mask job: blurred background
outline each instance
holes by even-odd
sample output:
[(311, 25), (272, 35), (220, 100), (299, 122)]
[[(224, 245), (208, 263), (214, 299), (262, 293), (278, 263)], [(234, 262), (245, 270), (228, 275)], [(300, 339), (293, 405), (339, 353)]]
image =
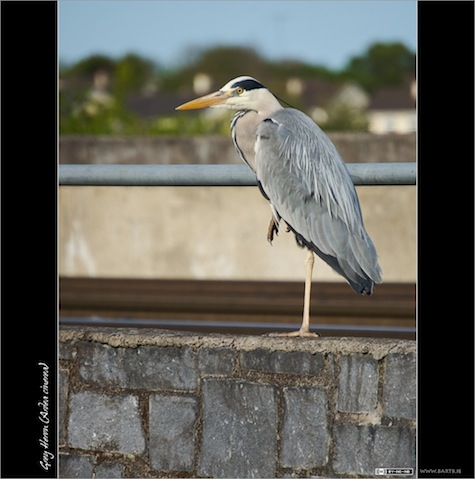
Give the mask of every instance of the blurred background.
[[(327, 132), (347, 162), (403, 162), (416, 160), (416, 2), (364, 1), (267, 1), (64, 1), (59, 3), (59, 53), (60, 163), (79, 164), (241, 163), (229, 136), (229, 122), (233, 113), (213, 111), (175, 112), (176, 105), (217, 89), (233, 78), (244, 74), (254, 76), (283, 100), (307, 113)], [(256, 188), (219, 188), (61, 187), (59, 191), (59, 261), (62, 317), (156, 318), (170, 322), (198, 317), (195, 297), (205, 294), (203, 318), (257, 321), (300, 322), (305, 252), (296, 247), (293, 236), (282, 231), (271, 248), (265, 238), (271, 210)], [(388, 324), (392, 321), (412, 331), (415, 325), (414, 292), (416, 277), (416, 188), (411, 186), (357, 187), (366, 226), (377, 248), (385, 282), (370, 300), (358, 297), (329, 267), (317, 260), (314, 273), (316, 322), (355, 323), (351, 316), (360, 308), (359, 324)], [(245, 309), (230, 300), (237, 295), (258, 302), (267, 319)], [(275, 309), (277, 289), (266, 287), (275, 281), (289, 293), (288, 302)], [(123, 291), (133, 291), (135, 301)]]
[[(133, 1), (68, 1), (59, 3), (59, 46), (61, 113), (61, 134), (169, 134), (228, 133), (226, 121), (203, 121), (203, 114), (194, 119), (174, 112), (174, 107), (184, 99), (218, 88), (235, 76), (246, 74), (256, 77), (275, 93), (296, 107), (306, 111), (328, 131), (356, 130), (380, 133), (395, 131), (399, 133), (414, 131), (415, 121), (408, 111), (414, 109), (415, 82), (416, 2), (361, 1), (335, 2), (313, 1), (266, 1), (248, 1), (179, 1)], [(400, 110), (398, 117), (381, 116), (382, 109)]]

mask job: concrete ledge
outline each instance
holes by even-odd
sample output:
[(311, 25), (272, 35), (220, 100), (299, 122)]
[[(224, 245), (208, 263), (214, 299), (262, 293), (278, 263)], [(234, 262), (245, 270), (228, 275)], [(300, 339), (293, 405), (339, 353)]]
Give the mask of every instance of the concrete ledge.
[[(182, 137), (165, 136), (151, 137), (74, 136), (61, 136), (59, 144), (60, 163), (65, 164), (234, 164), (242, 164), (229, 136), (210, 136)], [(328, 134), (347, 163), (371, 162), (415, 162), (416, 134), (395, 134), (379, 135), (357, 132), (336, 132)]]
[(60, 477), (325, 477), (372, 476), (378, 467), (415, 467), (415, 392), (416, 350), (415, 341), (368, 338), (344, 338), (294, 339), (251, 336), (205, 335), (145, 329), (79, 328), (70, 327), (60, 330), (60, 439)]

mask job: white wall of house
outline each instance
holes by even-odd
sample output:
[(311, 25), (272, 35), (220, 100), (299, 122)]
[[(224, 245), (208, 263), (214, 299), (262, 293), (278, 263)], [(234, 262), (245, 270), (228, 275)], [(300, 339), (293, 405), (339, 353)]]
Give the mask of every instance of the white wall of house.
[(397, 133), (402, 134), (415, 132), (417, 127), (417, 117), (415, 108), (410, 110), (374, 110), (368, 112), (369, 122), (369, 132), (377, 134)]

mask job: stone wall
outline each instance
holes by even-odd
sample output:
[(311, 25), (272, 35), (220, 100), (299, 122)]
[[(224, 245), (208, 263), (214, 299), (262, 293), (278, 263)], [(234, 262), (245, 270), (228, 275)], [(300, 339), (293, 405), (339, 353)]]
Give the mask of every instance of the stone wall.
[(416, 358), (414, 341), (359, 338), (323, 338), (308, 340), (268, 337), (209, 335), (133, 329), (65, 328), (60, 331), (60, 477), (336, 477), (373, 476), (378, 467), (415, 467), (415, 400)]

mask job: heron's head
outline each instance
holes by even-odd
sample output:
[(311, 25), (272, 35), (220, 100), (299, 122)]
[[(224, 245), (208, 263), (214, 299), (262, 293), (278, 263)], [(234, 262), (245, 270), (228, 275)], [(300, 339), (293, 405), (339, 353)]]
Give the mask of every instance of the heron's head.
[(280, 105), (273, 94), (257, 80), (249, 76), (240, 76), (230, 81), (216, 92), (203, 96), (179, 106), (175, 110), (187, 110), (205, 108), (205, 107), (231, 109), (236, 110), (249, 110), (262, 111), (270, 106), (279, 107)]

